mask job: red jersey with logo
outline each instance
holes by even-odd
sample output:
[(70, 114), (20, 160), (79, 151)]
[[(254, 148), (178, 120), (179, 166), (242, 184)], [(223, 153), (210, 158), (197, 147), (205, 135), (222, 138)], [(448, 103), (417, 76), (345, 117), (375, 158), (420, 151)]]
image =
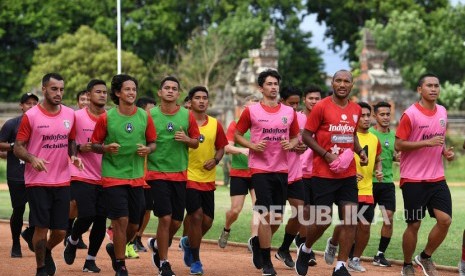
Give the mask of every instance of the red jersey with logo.
[[(347, 148), (354, 150), (354, 144), (357, 124), (361, 114), (361, 109), (359, 105), (351, 101), (344, 107), (337, 105), (332, 101), (332, 97), (327, 97), (315, 105), (306, 122), (305, 128), (315, 134), (314, 138), (319, 145), (327, 151), (337, 155)], [(340, 179), (356, 175), (356, 167), (354, 159), (346, 172), (337, 174), (332, 172), (329, 168), (329, 164), (318, 154), (314, 153), (313, 160), (313, 169), (312, 176), (327, 178), (333, 178)]]

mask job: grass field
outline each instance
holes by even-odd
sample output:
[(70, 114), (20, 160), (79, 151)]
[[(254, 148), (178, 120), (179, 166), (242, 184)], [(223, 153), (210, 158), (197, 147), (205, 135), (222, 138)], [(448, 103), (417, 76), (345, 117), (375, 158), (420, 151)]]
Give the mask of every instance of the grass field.
[[(448, 235), (445, 241), (434, 255), (434, 258), (437, 263), (443, 265), (456, 266), (461, 253), (461, 241), (463, 229), (465, 229), (465, 201), (461, 200), (465, 197), (465, 187), (450, 187), (453, 200), (453, 222)], [(215, 240), (218, 238), (224, 224), (225, 218), (225, 212), (230, 208), (229, 191), (228, 187), (219, 186), (215, 194), (216, 211), (214, 224), (211, 230), (207, 234), (205, 238)], [(400, 189), (397, 189), (397, 207), (398, 211), (394, 223), (394, 234), (390, 245), (387, 252), (387, 257), (399, 260), (402, 260), (402, 256), (401, 245), (402, 235), (406, 225), (402, 218), (402, 209), (403, 203)], [(252, 208), (249, 197), (247, 199), (243, 211), (238, 220), (233, 226), (230, 241), (245, 243), (248, 239), (250, 234), (250, 221), (252, 213)], [(379, 241), (379, 234), (381, 227), (381, 223), (373, 225), (369, 244), (363, 255), (366, 256), (373, 256), (377, 250), (377, 246)], [(436, 220), (427, 217), (422, 224), (419, 235), (418, 244), (416, 252), (420, 252), (426, 243), (428, 233), (435, 221)], [(9, 218), (11, 211), (9, 195), (7, 191), (0, 191), (0, 218), (5, 219)], [(325, 242), (332, 232), (334, 225), (332, 225), (314, 247), (314, 249), (320, 251), (324, 250)], [(282, 225), (273, 238), (273, 246), (279, 246), (282, 240), (284, 228)], [(154, 233), (156, 228), (157, 222), (156, 218), (152, 218), (145, 233)], [(24, 217), (27, 221), (27, 211)]]

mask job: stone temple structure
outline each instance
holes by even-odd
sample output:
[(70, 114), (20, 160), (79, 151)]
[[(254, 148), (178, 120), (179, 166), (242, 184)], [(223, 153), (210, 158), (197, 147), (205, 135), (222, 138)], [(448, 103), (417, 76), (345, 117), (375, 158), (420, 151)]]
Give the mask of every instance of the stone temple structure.
[(360, 57), (361, 75), (354, 81), (360, 92), (358, 100), (367, 102), (371, 104), (375, 104), (380, 101), (389, 102), (392, 106), (392, 110), (393, 114), (392, 118), (394, 122), (398, 122), (404, 110), (414, 102), (418, 98), (417, 94), (413, 91), (404, 87), (402, 78), (398, 68), (388, 60), (388, 54), (377, 49), (374, 39), (369, 31), (365, 30), (363, 37), (363, 48)]
[(209, 112), (217, 117), (223, 124), (226, 128), (232, 120), (239, 117), (244, 102), (244, 98), (250, 95), (255, 95), (261, 99), (261, 94), (258, 92), (257, 79), (259, 73), (267, 69), (278, 69), (278, 61), (279, 53), (276, 47), (275, 29), (272, 26), (264, 35), (262, 39), (260, 48), (249, 50), (247, 58), (242, 59), (239, 66), (235, 77), (232, 83), (227, 83), (222, 91), (216, 93), (216, 97), (213, 105)]

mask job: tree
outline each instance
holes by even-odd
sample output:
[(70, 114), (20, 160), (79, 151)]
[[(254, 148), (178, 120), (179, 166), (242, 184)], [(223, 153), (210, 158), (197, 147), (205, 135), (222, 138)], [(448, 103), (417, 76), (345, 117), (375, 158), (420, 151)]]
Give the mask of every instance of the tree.
[[(49, 72), (56, 72), (61, 74), (65, 80), (65, 91), (64, 98), (66, 103), (74, 103), (74, 97), (77, 92), (86, 88), (87, 83), (94, 78), (105, 80), (108, 84), (111, 79), (116, 73), (116, 50), (110, 40), (104, 35), (98, 33), (87, 26), (82, 26), (73, 34), (65, 34), (59, 37), (55, 43), (48, 43), (40, 44), (38, 48), (34, 53), (32, 68), (27, 76), (23, 90), (40, 89), (40, 82), (43, 75)], [(139, 81), (139, 93), (146, 94), (149, 88), (148, 83), (148, 73), (142, 60), (132, 53), (123, 50), (122, 55), (122, 72), (132, 75)]]
[(344, 1), (336, 0), (307, 0), (306, 4), (308, 13), (317, 13), (317, 22), (326, 24), (327, 28), (325, 36), (333, 40), (331, 48), (335, 50), (339, 49), (346, 43), (348, 47), (345, 57), (352, 61), (356, 60), (356, 41), (360, 39), (360, 30), (364, 27), (366, 20), (375, 19), (382, 25), (389, 21), (391, 12), (395, 10), (402, 11), (416, 11), (422, 16), (442, 7), (446, 7), (450, 4), (448, 0), (374, 0), (368, 1), (348, 0)]
[(435, 73), (443, 84), (448, 80), (451, 84), (462, 83), (464, 79), (465, 63), (465, 47), (464, 42), (465, 30), (456, 27), (465, 25), (465, 6), (458, 6), (438, 9), (423, 17), (416, 11), (395, 11), (391, 13), (391, 20), (386, 24), (379, 23), (374, 20), (367, 22), (367, 27), (371, 30), (377, 45), (380, 49), (388, 52), (390, 58), (397, 64), (401, 71), (402, 76), (409, 86), (415, 89), (417, 78), (422, 74), (428, 72)]

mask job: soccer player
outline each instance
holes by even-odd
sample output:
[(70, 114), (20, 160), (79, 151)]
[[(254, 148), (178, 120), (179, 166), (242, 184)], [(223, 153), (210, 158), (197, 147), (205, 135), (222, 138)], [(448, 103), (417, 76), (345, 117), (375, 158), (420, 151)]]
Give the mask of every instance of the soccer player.
[[(257, 200), (255, 206), (255, 211), (259, 212), (260, 216), (258, 235), (249, 240), (252, 250), (254, 266), (258, 269), (262, 269), (262, 275), (277, 275), (271, 260), (271, 250), (272, 226), (270, 222), (282, 214), (287, 198), (288, 172), (287, 152), (295, 147), (298, 142), (299, 128), (295, 111), (292, 108), (279, 103), (278, 96), (281, 77), (276, 70), (269, 69), (260, 73), (257, 81), (259, 90), (264, 96), (259, 104), (251, 105), (244, 110), (236, 126), (235, 139), (237, 143), (249, 149), (249, 164), (252, 174), (252, 184), (255, 190)], [(243, 136), (250, 129), (251, 134), (250, 141)], [(280, 225), (272, 225), (277, 228)]]
[[(229, 238), (232, 224), (236, 221), (243, 207), (246, 195), (250, 192), (252, 203), (254, 206), (256, 199), (255, 192), (252, 186), (250, 170), (248, 166), (248, 161), (249, 149), (241, 146), (235, 142), (234, 137), (237, 121), (232, 121), (227, 130), (226, 136), (228, 140), (228, 144), (225, 148), (226, 153), (232, 154), (232, 159), (230, 175), (230, 187), (231, 207), (226, 213), (225, 225), (219, 238), (218, 243), (220, 248), (225, 248)], [(244, 108), (259, 102), (258, 98), (252, 95), (246, 97), (244, 100)], [(258, 224), (254, 223), (254, 219), (252, 216), (251, 225), (251, 237), (254, 237), (258, 235)], [(250, 141), (250, 129), (243, 136)], [(258, 213), (253, 212), (253, 216)]]
[(403, 235), (402, 245), (404, 257), (404, 263), (401, 273), (405, 275), (415, 275), (415, 270), (412, 264), (412, 258), (416, 247), (418, 232), (427, 210), (436, 221), (428, 236), (428, 241), (422, 252), (414, 257), (415, 263), (421, 267), (425, 275), (438, 275), (431, 256), (444, 240), (452, 220), (452, 204), (451, 195), (445, 179), (444, 172), (443, 157), (450, 162), (455, 158), (453, 148), (446, 148), (445, 139), (447, 124), (447, 110), (442, 106), (437, 104), (440, 92), (440, 85), (438, 77), (433, 74), (425, 74), (418, 79), (417, 91), (421, 98), (407, 109), (401, 118), (396, 134), (395, 146), (396, 150), (401, 151), (400, 164), (400, 184), (404, 201), (404, 214), (406, 219), (407, 227)]
[(70, 265), (74, 263), (79, 241), (84, 233), (93, 225), (90, 233), (88, 254), (82, 269), (85, 272), (100, 272), (100, 268), (95, 264), (96, 257), (105, 236), (106, 216), (101, 178), (101, 169), (102, 155), (97, 153), (92, 152), (91, 144), (90, 140), (99, 116), (105, 112), (105, 107), (107, 100), (107, 89), (105, 81), (96, 79), (92, 79), (88, 84), (86, 97), (90, 100), (88, 106), (75, 111), (75, 124), (74, 126), (76, 134), (77, 156), (80, 157), (84, 165), (84, 169), (81, 170), (71, 167), (71, 193), (76, 202), (76, 206), (78, 211), (78, 216), (74, 223), (70, 234), (65, 241), (66, 246), (63, 254), (66, 264)]
[(208, 231), (211, 227), (214, 219), (214, 209), (215, 205), (214, 198), (216, 171), (216, 167), (222, 158), (224, 153), (224, 148), (228, 143), (223, 129), (220, 123), (214, 118), (206, 114), (209, 102), (209, 94), (207, 89), (202, 86), (196, 86), (190, 90), (188, 94), (191, 105), (191, 110), (196, 120), (200, 132), (199, 143), (199, 147), (195, 149), (189, 149), (188, 166), (188, 175), (186, 197), (186, 207), (187, 215), (185, 219), (187, 223), (187, 235), (181, 239), (181, 246), (184, 251), (184, 261), (186, 265), (190, 267), (190, 275), (203, 275), (203, 267), (199, 255), (200, 246), (202, 238)]
[(392, 237), (393, 229), (393, 216), (396, 209), (396, 199), (395, 186), (393, 182), (393, 174), (392, 165), (394, 161), (399, 161), (398, 155), (394, 149), (395, 135), (390, 129), (391, 115), (391, 105), (386, 102), (379, 102), (374, 107), (374, 117), (377, 123), (368, 130), (378, 137), (382, 148), (381, 157), (383, 177), (382, 181), (380, 181), (373, 175), (373, 188), (374, 204), (379, 206), (387, 217), (383, 219), (383, 225), (381, 229), (381, 237), (379, 242), (378, 251), (374, 257), (373, 264), (377, 266), (387, 267), (391, 266), (390, 262), (385, 258), (385, 253)]
[(159, 276), (175, 275), (168, 260), (168, 249), (174, 235), (180, 227), (183, 221), (186, 197), (186, 189), (188, 158), (188, 148), (198, 148), (200, 133), (195, 119), (190, 111), (177, 104), (180, 93), (180, 83), (175, 77), (168, 76), (161, 81), (158, 93), (161, 102), (159, 106), (152, 108), (150, 112), (157, 129), (157, 151), (148, 157), (146, 180), (151, 187), (152, 195), (154, 202), (154, 213), (159, 219), (156, 238), (148, 238), (148, 246), (152, 253), (152, 263), (159, 268)]
[[(313, 195), (311, 183), (313, 163), (313, 152), (310, 148), (306, 148), (308, 149), (302, 154), (300, 156), (302, 164), (302, 170), (305, 194), (304, 219), (310, 222), (310, 206), (313, 205)], [(305, 126), (308, 117), (316, 103), (317, 103), (322, 99), (323, 93), (322, 89), (318, 86), (310, 85), (304, 91), (304, 111), (297, 113), (299, 122), (299, 126)], [(299, 232), (294, 240), (297, 248), (306, 240), (307, 225), (301, 225)], [(309, 266), (312, 266), (316, 265), (316, 258), (313, 250), (310, 254)], [(308, 227), (312, 227), (310, 224)]]
[(24, 175), (25, 163), (14, 155), (13, 150), (18, 129), (24, 113), (33, 107), (38, 104), (38, 97), (30, 92), (22, 95), (19, 105), (23, 113), (22, 115), (6, 121), (0, 131), (0, 150), (6, 152), (7, 152), (7, 182), (13, 211), (10, 218), (10, 226), (13, 244), (9, 255), (13, 258), (18, 258), (22, 257), (20, 242), (20, 236), (23, 223), (23, 217), (27, 201), (26, 190), (24, 180)]
[[(352, 257), (349, 260), (348, 265), (349, 269), (358, 272), (364, 272), (367, 270), (361, 264), (360, 258), (369, 241), (370, 235), (370, 229), (374, 216), (374, 207), (373, 184), (372, 180), (373, 174), (378, 181), (382, 181), (383, 178), (380, 155), (382, 150), (378, 138), (373, 134), (368, 131), (371, 123), (371, 106), (363, 101), (358, 103), (362, 110), (361, 116), (358, 122), (357, 129), (357, 136), (361, 147), (363, 147), (368, 157), (368, 163), (365, 167), (360, 165), (360, 158), (355, 154), (354, 156), (357, 168), (358, 204), (358, 211), (363, 215), (362, 219), (358, 218)], [(340, 225), (335, 227), (341, 227)]]
[(127, 245), (137, 232), (142, 213), (145, 207), (145, 201), (143, 189), (144, 181), (144, 158), (155, 150), (156, 131), (151, 117), (146, 111), (135, 106), (137, 94), (138, 82), (134, 77), (120, 73), (112, 78), (110, 97), (116, 106), (101, 115), (98, 119), (91, 139), (93, 152), (102, 153), (102, 181), (104, 192), (106, 210), (113, 226), (113, 243), (106, 244), (106, 250), (111, 258), (113, 268), (117, 275), (129, 275), (125, 262), (125, 254)]
[[(133, 246), (136, 252), (142, 252), (146, 252), (147, 250), (144, 246), (141, 239), (147, 225), (148, 225), (153, 207), (153, 199), (151, 193), (150, 187), (146, 182), (143, 187), (144, 188), (145, 204), (145, 211), (143, 212), (138, 231), (134, 239), (131, 243)], [(150, 97), (140, 97), (136, 102), (136, 106), (141, 108), (148, 112), (154, 107), (156, 106), (156, 100)], [(137, 253), (133, 256), (139, 257)], [(126, 256), (129, 257), (128, 251)]]
[[(61, 104), (64, 91), (64, 82), (63, 77), (56, 73), (47, 73), (42, 79), (42, 92), (44, 96), (44, 100), (26, 112), (22, 118), (14, 146), (14, 152), (17, 157), (26, 162), (24, 177), (30, 208), (30, 226), (34, 227), (33, 242), (37, 266), (36, 275), (54, 275), (56, 271), (56, 266), (52, 256), (52, 249), (63, 240), (66, 232), (70, 198), (70, 171), (69, 162), (82, 169), (82, 162), (76, 155), (76, 146), (74, 142), (75, 133), (72, 131), (74, 123), (74, 110)], [(50, 236), (46, 236), (50, 229)]]
[(89, 91), (85, 90), (81, 90), (76, 96), (76, 101), (78, 109), (82, 109), (86, 107), (90, 104), (90, 100), (88, 97), (87, 92)]
[[(304, 153), (307, 148), (308, 147), (301, 142), (301, 137), (299, 132), (299, 141), (298, 145), (287, 153), (287, 157), (289, 165), (288, 176), (288, 182), (287, 199), (289, 203), (297, 212), (292, 214), (286, 225), (282, 243), (275, 255), (276, 258), (284, 263), (289, 268), (294, 268), (295, 264), (290, 253), (290, 246), (297, 234), (301, 225), (298, 218), (303, 216), (298, 214), (303, 212), (305, 195), (304, 184), (302, 178), (303, 175), (302, 166), (300, 155)], [(281, 104), (292, 107), (296, 112), (299, 106), (302, 93), (300, 89), (293, 87), (284, 87), (280, 92)], [(303, 130), (304, 126), (305, 125), (300, 123), (303, 122), (305, 115), (299, 112), (296, 115), (299, 123), (299, 130)]]
[[(313, 245), (322, 235), (331, 223), (332, 206), (335, 202), (339, 208), (339, 215), (342, 225), (337, 229), (341, 233), (333, 233), (333, 238), (342, 237), (336, 266), (333, 271), (333, 276), (342, 276), (349, 275), (345, 264), (355, 237), (355, 227), (354, 220), (357, 212), (358, 194), (355, 163), (353, 153), (357, 153), (360, 157), (362, 165), (366, 165), (367, 161), (366, 153), (360, 146), (356, 133), (357, 124), (361, 114), (360, 106), (350, 101), (349, 96), (353, 86), (353, 76), (348, 70), (339, 70), (334, 75), (332, 81), (333, 94), (317, 103), (308, 117), (303, 136), (303, 142), (313, 150), (313, 177), (311, 183), (314, 203), (317, 208), (312, 208), (312, 214), (317, 221), (312, 226), (307, 228), (306, 242), (299, 247), (297, 261), (295, 266), (296, 272), (300, 275), (306, 275)], [(339, 241), (329, 237), (325, 253), (325, 261), (329, 264), (333, 264)], [(326, 212), (330, 212), (328, 219), (323, 216)]]

